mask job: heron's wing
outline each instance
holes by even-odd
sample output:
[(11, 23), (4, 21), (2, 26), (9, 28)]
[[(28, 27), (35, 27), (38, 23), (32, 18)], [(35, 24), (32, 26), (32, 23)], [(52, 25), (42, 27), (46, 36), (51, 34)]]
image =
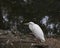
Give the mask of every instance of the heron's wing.
[(33, 33), (36, 37), (42, 39), (40, 38), (44, 38), (44, 34), (42, 30), (39, 26), (40, 25), (35, 24), (33, 27), (33, 32), (32, 30)]

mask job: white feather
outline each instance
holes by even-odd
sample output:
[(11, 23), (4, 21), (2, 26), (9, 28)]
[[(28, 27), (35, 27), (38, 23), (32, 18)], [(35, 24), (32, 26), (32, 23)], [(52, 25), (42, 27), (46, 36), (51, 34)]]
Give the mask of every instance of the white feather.
[(45, 42), (44, 34), (42, 30), (39, 26), (39, 25), (36, 24), (32, 22), (29, 22), (29, 28), (33, 33), (36, 37), (37, 38), (41, 40), (41, 42)]

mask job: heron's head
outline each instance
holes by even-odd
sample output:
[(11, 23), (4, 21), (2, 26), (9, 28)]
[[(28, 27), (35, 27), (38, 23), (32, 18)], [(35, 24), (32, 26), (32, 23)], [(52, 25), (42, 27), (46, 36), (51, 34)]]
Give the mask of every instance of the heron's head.
[(33, 22), (27, 22), (29, 23), (24, 23), (24, 25), (33, 25), (35, 23)]

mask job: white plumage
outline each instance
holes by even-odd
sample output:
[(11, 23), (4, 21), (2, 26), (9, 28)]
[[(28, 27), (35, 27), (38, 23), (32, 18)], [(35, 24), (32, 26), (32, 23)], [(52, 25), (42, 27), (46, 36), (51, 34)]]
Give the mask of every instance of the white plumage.
[(34, 36), (37, 36), (35, 37), (41, 40), (41, 42), (45, 42), (44, 34), (42, 30), (39, 26), (40, 25), (38, 25), (33, 22), (28, 22), (30, 23), (25, 23), (25, 25), (29, 25), (29, 29), (33, 32)]

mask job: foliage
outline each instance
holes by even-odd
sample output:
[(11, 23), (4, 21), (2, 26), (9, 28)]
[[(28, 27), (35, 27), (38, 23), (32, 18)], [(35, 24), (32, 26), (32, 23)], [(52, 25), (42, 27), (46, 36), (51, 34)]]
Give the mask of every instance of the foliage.
[[(47, 24), (49, 24), (49, 23), (54, 23), (56, 25), (56, 24), (60, 24), (58, 22), (60, 22), (60, 17), (59, 16), (60, 16), (60, 1), (59, 0), (0, 0), (0, 29), (10, 29), (12, 25), (13, 26), (16, 23), (16, 25), (20, 31), (23, 30), (24, 27), (23, 27), (24, 25), (23, 24), (25, 22), (33, 21), (41, 26), (43, 26), (42, 28), (43, 28), (43, 30), (46, 30), (46, 29), (44, 29), (45, 28), (45, 26), (42, 25), (40, 24), (40, 21), (43, 17), (46, 16), (46, 15), (50, 17), (50, 19), (49, 22)], [(8, 22), (5, 21), (3, 22), (4, 19), (3, 18), (2, 10), (4, 10), (7, 11), (8, 16), (7, 14)], [(6, 13), (3, 13), (6, 14)], [(19, 18), (20, 17), (20, 18)], [(47, 27), (47, 26), (46, 27)]]

